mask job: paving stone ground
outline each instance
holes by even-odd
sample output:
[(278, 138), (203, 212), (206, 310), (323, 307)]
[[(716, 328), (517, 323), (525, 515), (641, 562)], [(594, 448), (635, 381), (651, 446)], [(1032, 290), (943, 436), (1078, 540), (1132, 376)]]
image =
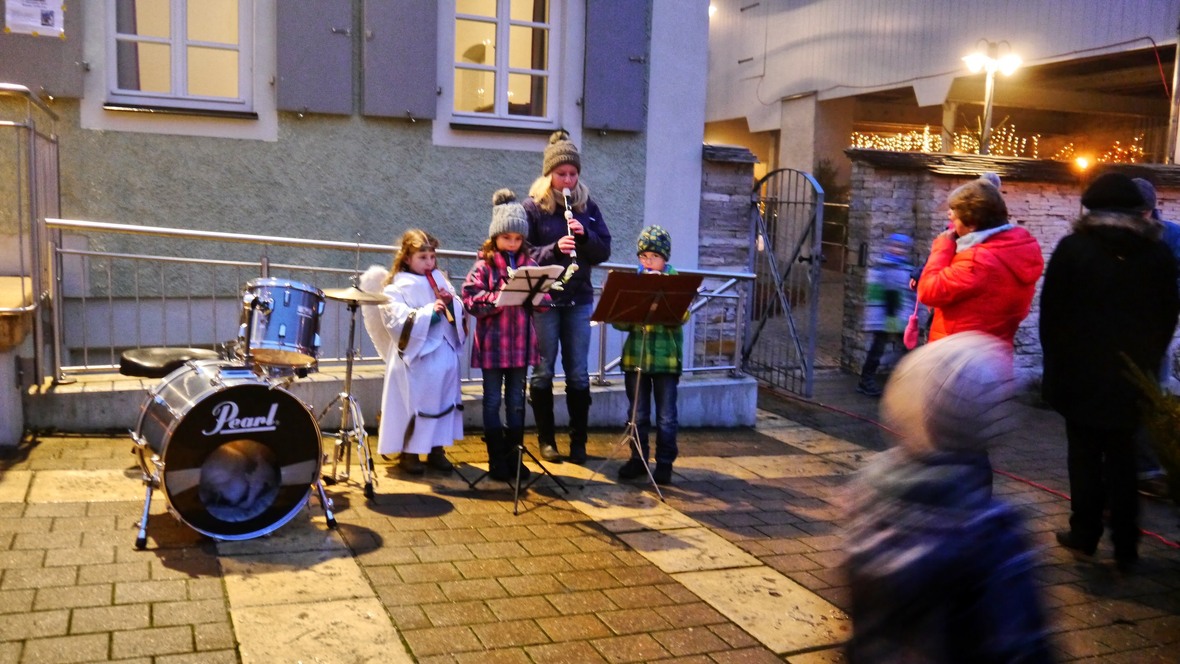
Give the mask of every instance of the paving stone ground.
[[(146, 551), (133, 547), (144, 496), (129, 437), (33, 436), (0, 466), (0, 662), (13, 662), (564, 662), (840, 662), (839, 644), (848, 635), (848, 590), (841, 571), (841, 488), (852, 473), (889, 441), (874, 422), (876, 400), (854, 393), (854, 378), (832, 373), (820, 378), (813, 402), (763, 395), (759, 424), (753, 429), (684, 431), (675, 481), (660, 501), (648, 483), (615, 484), (614, 471), (622, 461), (621, 430), (594, 433), (589, 465), (545, 464), (568, 487), (568, 494), (547, 478), (530, 487), (516, 506), (507, 485), (485, 480), (472, 489), (457, 476), (405, 477), (378, 456), (376, 498), (366, 501), (356, 477), (326, 488), (339, 527), (329, 530), (318, 498), (269, 536), (216, 542), (171, 516), (163, 495), (153, 498)], [(1159, 536), (1144, 538), (1142, 571), (1124, 578), (1114, 570), (1108, 541), (1093, 560), (1078, 560), (1055, 545), (1051, 533), (1065, 526), (1068, 510), (1063, 425), (1053, 412), (1023, 405), (1021, 427), (993, 451), (997, 492), (1020, 506), (1038, 555), (1037, 578), (1052, 621), (1054, 649), (1062, 661), (1175, 662), (1180, 648), (1180, 549), (1180, 515), (1171, 504), (1144, 501), (1144, 527)], [(485, 452), (474, 434), (451, 451), (469, 478)]]

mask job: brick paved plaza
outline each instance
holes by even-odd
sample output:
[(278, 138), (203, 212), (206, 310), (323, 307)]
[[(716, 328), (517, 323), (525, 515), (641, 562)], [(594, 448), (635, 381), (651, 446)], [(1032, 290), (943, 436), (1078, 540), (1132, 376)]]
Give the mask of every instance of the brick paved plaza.
[[(318, 499), (269, 537), (216, 543), (173, 519), (159, 493), (153, 501), (146, 551), (133, 547), (144, 492), (129, 436), (37, 435), (4, 464), (0, 482), (0, 662), (364, 662), (836, 662), (850, 627), (843, 613), (848, 597), (840, 569), (840, 487), (886, 440), (870, 421), (877, 403), (853, 392), (853, 377), (834, 375), (822, 378), (817, 398), (833, 410), (765, 396), (755, 429), (684, 431), (675, 481), (661, 504), (648, 484), (616, 485), (613, 473), (621, 461), (620, 431), (599, 431), (592, 439), (590, 465), (546, 464), (568, 486), (568, 495), (546, 478), (525, 493), (514, 516), (512, 491), (488, 479), (472, 490), (456, 475), (407, 479), (378, 457), (376, 500), (366, 501), (353, 481), (327, 487), (340, 526), (329, 531)], [(1066, 491), (1062, 422), (1049, 411), (1023, 405), (1021, 428), (993, 453), (998, 493), (1021, 506), (1040, 559), (1037, 575), (1053, 626), (1055, 648), (1062, 661), (1175, 662), (1180, 640), (1180, 551), (1150, 536), (1143, 541), (1143, 570), (1125, 579), (1116, 573), (1107, 541), (1093, 561), (1078, 560), (1052, 543), (1052, 531), (1064, 527), (1069, 504), (1050, 490)], [(1171, 505), (1145, 501), (1144, 527), (1173, 542), (1180, 538), (1180, 517)], [(456, 461), (478, 463), (484, 448), (474, 434), (453, 450)]]

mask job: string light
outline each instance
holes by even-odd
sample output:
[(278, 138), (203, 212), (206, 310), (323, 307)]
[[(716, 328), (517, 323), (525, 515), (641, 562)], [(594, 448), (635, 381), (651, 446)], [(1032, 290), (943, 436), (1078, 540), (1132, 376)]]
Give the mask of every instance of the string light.
[[(873, 149), (902, 152), (943, 152), (942, 137), (930, 131), (930, 126), (925, 126), (922, 131), (915, 130), (893, 133), (863, 132), (853, 132), (851, 136), (851, 148)], [(990, 140), (990, 153), (995, 155), (1039, 158), (1040, 135), (1019, 136), (1013, 125), (1003, 125), (994, 131)], [(979, 154), (980, 140), (978, 132), (955, 132), (951, 138), (952, 153)]]
[[(1146, 160), (1146, 152), (1143, 144), (1144, 134), (1138, 134), (1131, 139), (1128, 145), (1124, 145), (1122, 141), (1116, 141), (1108, 148), (1097, 154), (1092, 160), (1096, 163), (1139, 163)], [(1079, 149), (1073, 142), (1069, 142), (1057, 151), (1051, 159), (1057, 161), (1075, 161), (1079, 159), (1088, 158), (1083, 155), (1079, 155)]]
[[(888, 151), (932, 153), (944, 151), (940, 135), (932, 133), (928, 125), (922, 130), (890, 133), (880, 132), (852, 132), (850, 146), (855, 149), (872, 149)], [(1013, 124), (1004, 124), (994, 131), (990, 140), (990, 155), (1040, 159), (1041, 134), (1020, 135)], [(1129, 141), (1116, 141), (1092, 159), (1097, 163), (1139, 163), (1145, 161), (1144, 133), (1132, 137)], [(964, 131), (951, 134), (951, 152), (957, 154), (980, 154), (980, 132)], [(1078, 148), (1072, 141), (1057, 150), (1049, 159), (1056, 161), (1074, 161), (1078, 154)]]

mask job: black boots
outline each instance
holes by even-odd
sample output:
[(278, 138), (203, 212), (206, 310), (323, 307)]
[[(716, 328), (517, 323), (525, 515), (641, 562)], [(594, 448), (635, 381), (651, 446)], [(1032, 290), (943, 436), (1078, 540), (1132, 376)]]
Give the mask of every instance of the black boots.
[[(570, 449), (568, 460), (577, 464), (585, 463), (587, 459), (586, 450), (588, 413), (592, 401), (589, 388), (579, 389), (567, 388), (566, 395), (569, 420)], [(542, 389), (530, 388), (530, 398), (537, 429), (538, 445), (542, 459), (552, 462), (560, 461), (561, 457), (556, 446), (554, 416), (553, 412), (554, 404), (552, 389)]]
[(535, 423), (537, 428), (538, 444), (542, 458), (547, 461), (556, 461), (560, 459), (555, 442), (555, 431), (553, 407), (553, 394), (551, 389), (530, 388), (529, 400), (532, 405)]
[(510, 483), (515, 482), (517, 470), (519, 466), (519, 478), (522, 483), (527, 481), (531, 477), (531, 472), (523, 463), (523, 455), (518, 451), (518, 447), (523, 444), (524, 429), (504, 429), (504, 448), (505, 452), (502, 456), (502, 462), (509, 476), (506, 481)]
[(566, 397), (569, 416), (570, 452), (568, 458), (572, 463), (583, 464), (587, 461), (586, 449), (589, 408), (592, 402), (590, 388), (578, 389), (567, 388)]
[(636, 457), (632, 457), (620, 467), (617, 473), (619, 479), (624, 480), (629, 480), (637, 478), (646, 474), (646, 471), (642, 460)]
[[(495, 429), (485, 432), (484, 439), (488, 453), (489, 465), (489, 475), (496, 480), (512, 483), (516, 481), (518, 458), (517, 446), (523, 438), (523, 430), (515, 430)], [(530, 476), (532, 472), (520, 462), (520, 479), (525, 482)]]

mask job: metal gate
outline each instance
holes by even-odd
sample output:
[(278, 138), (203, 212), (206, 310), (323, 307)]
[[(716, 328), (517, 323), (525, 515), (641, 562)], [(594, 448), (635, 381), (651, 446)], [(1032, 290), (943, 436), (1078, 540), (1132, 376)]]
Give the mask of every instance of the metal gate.
[(753, 244), (751, 254), (753, 258), (752, 272), (756, 275), (750, 306), (750, 325), (742, 355), (744, 371), (762, 381), (806, 397), (813, 396), (816, 347), (819, 313), (819, 290), (822, 256), (821, 248), (824, 201), (824, 191), (811, 174), (791, 169), (778, 169), (761, 178), (754, 186), (750, 213)]

